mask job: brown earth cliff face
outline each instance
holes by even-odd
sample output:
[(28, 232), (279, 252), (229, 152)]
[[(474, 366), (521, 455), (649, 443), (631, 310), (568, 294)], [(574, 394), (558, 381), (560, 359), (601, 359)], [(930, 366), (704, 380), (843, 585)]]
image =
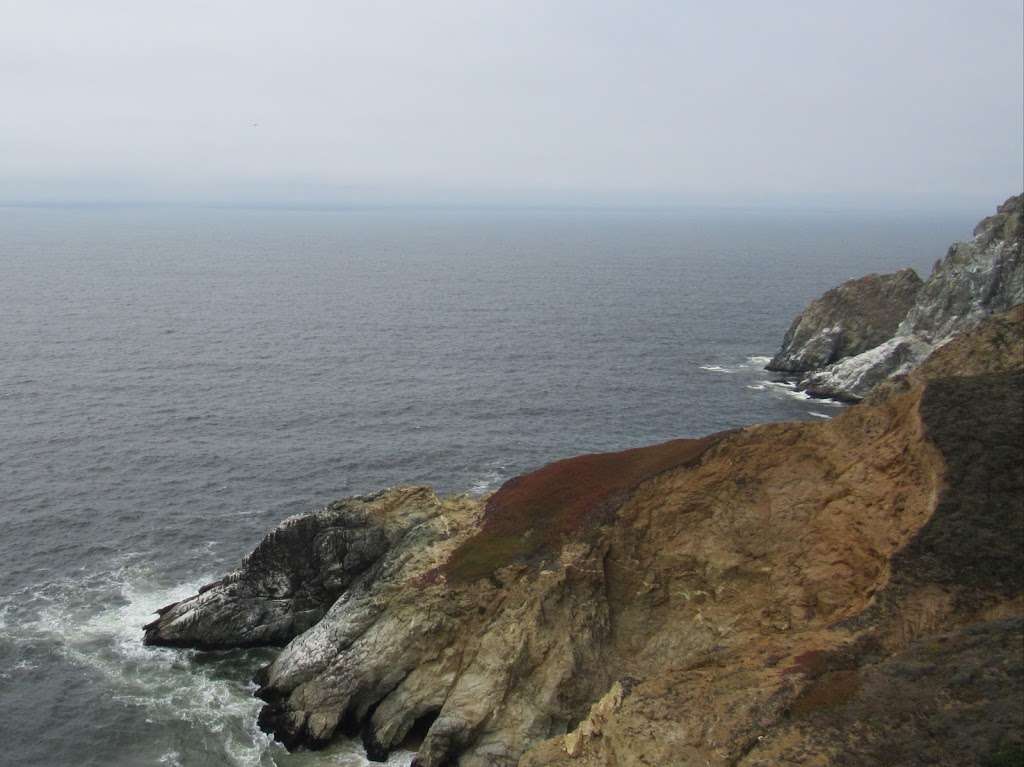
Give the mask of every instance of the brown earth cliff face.
[[(414, 743), (421, 767), (496, 765), (913, 765), (1012, 764), (1020, 753), (1024, 714), (1022, 551), (1024, 539), (1024, 309), (1019, 307), (944, 345), (922, 366), (829, 422), (761, 425), (705, 438), (561, 461), (511, 481), (486, 501), (436, 498), (427, 488), (401, 488), (340, 504), (281, 526), (239, 570), (199, 595), (167, 608), (146, 630), (147, 643), (231, 646), (271, 634), (286, 647), (260, 675), (261, 724), (291, 747), (320, 747), (340, 733), (360, 733), (372, 757)], [(252, 611), (273, 617), (271, 633)]]

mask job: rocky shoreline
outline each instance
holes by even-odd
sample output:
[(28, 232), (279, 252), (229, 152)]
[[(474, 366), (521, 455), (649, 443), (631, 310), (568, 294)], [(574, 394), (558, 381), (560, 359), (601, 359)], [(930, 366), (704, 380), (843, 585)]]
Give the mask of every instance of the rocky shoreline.
[[(889, 344), (908, 326), (930, 347), (926, 360), (851, 392), (865, 402), (826, 422), (769, 424), (621, 452), (571, 457), (509, 481), (488, 498), (440, 498), (428, 487), (393, 488), (286, 520), (266, 537), (236, 571), (187, 600), (164, 607), (144, 631), (146, 644), (206, 648), (282, 645), (278, 657), (258, 674), (261, 726), (290, 748), (319, 748), (341, 734), (360, 735), (371, 758), (381, 759), (399, 746), (415, 748), (418, 767), (506, 765), (597, 765), (996, 764), (1020, 754), (1024, 723), (1024, 553), (1024, 305), (997, 314), (998, 302), (1016, 297), (1022, 198), (1012, 198), (970, 244), (957, 246), (924, 284), (905, 273), (836, 291), (796, 321), (773, 365), (828, 370)], [(928, 308), (961, 306), (948, 297), (979, 294), (983, 297), (961, 327)], [(822, 335), (817, 328), (853, 328), (841, 312), (880, 303), (893, 307), (853, 330)], [(974, 257), (996, 265), (981, 277)], [(970, 285), (954, 290), (954, 272)]]
[(971, 242), (953, 244), (924, 283), (910, 268), (890, 275), (873, 275), (849, 281), (821, 296), (796, 317), (785, 336), (781, 348), (765, 369), (797, 376), (797, 386), (812, 396), (859, 402), (881, 381), (910, 372), (932, 352), (956, 336), (977, 326), (982, 320), (1024, 302), (1024, 194), (1008, 198), (993, 215), (978, 223)]

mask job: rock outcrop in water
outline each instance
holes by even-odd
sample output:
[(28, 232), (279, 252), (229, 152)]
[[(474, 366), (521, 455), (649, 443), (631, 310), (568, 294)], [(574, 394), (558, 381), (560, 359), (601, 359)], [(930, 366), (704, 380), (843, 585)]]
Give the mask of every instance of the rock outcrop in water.
[(193, 598), (161, 608), (158, 619), (144, 627), (146, 644), (214, 649), (285, 644), (315, 625), (343, 592), (357, 588), (362, 581), (374, 580), (393, 564), (387, 555), (402, 547), (422, 556), (429, 550), (427, 543), (445, 535), (454, 520), (472, 505), (456, 499), (443, 502), (427, 487), (409, 487), (338, 501), (320, 512), (289, 518), (268, 535), (244, 561), (239, 569), (203, 589)]
[[(904, 306), (911, 289), (887, 293), (879, 289), (866, 292), (862, 285), (881, 279), (874, 276), (847, 283), (812, 303), (794, 322), (768, 369), (805, 374), (798, 386), (813, 395), (858, 401), (885, 379), (909, 372), (949, 339), (977, 325), (984, 318), (1024, 302), (1024, 258), (1021, 245), (1024, 238), (1024, 196), (1014, 196), (998, 207), (997, 213), (977, 224), (972, 242), (953, 244), (945, 258), (937, 263), (929, 279), (915, 291), (911, 305)], [(878, 331), (888, 327), (888, 333), (877, 332), (863, 348), (839, 345), (835, 342), (852, 334), (867, 341), (861, 330), (866, 324)], [(845, 292), (866, 300), (839, 300)], [(888, 276), (889, 281), (905, 272)]]
[[(360, 733), (372, 758), (413, 743), (420, 767), (506, 765), (914, 765), (1000, 764), (1020, 754), (1024, 717), (1024, 556), (1019, 545), (1024, 532), (1024, 308), (944, 344), (927, 363), (829, 422), (772, 424), (624, 452), (571, 458), (510, 481), (485, 501), (437, 498), (425, 488), (400, 489), (348, 502), (284, 523), (223, 583), (165, 610), (145, 631), (149, 643), (221, 647), (253, 644), (270, 624), (276, 643), (295, 635), (260, 675), (261, 725), (291, 747), (324, 745), (339, 733)], [(301, 629), (336, 594), (315, 625)]]
[(800, 373), (822, 368), (843, 358), (859, 354), (875, 347), (892, 337), (910, 309), (923, 283), (911, 268), (893, 274), (883, 275), (874, 274), (848, 281), (826, 293), (807, 307), (793, 322), (785, 336), (780, 350), (767, 366), (768, 370), (793, 373)]

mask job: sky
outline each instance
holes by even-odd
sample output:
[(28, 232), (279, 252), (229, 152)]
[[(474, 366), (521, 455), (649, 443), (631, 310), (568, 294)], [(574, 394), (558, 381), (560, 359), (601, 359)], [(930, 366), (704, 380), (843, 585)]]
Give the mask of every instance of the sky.
[(286, 205), (655, 205), (987, 209), (1024, 186), (1024, 4), (1019, 0), (902, 0), (898, 2), (582, 0), (366, 0), (202, 0), (0, 0), (0, 202), (170, 201)]

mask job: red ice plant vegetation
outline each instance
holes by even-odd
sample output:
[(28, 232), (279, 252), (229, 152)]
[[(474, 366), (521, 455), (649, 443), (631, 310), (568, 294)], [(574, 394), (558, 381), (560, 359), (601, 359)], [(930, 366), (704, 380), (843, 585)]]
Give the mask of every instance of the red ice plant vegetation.
[(489, 575), (508, 564), (539, 560), (556, 553), (565, 539), (594, 528), (609, 518), (635, 487), (656, 475), (694, 462), (723, 435), (719, 434), (699, 439), (679, 439), (652, 446), (609, 453), (589, 454), (554, 462), (535, 471), (509, 480), (488, 500), (479, 530), (456, 549), (441, 570), (451, 581), (468, 581)]

